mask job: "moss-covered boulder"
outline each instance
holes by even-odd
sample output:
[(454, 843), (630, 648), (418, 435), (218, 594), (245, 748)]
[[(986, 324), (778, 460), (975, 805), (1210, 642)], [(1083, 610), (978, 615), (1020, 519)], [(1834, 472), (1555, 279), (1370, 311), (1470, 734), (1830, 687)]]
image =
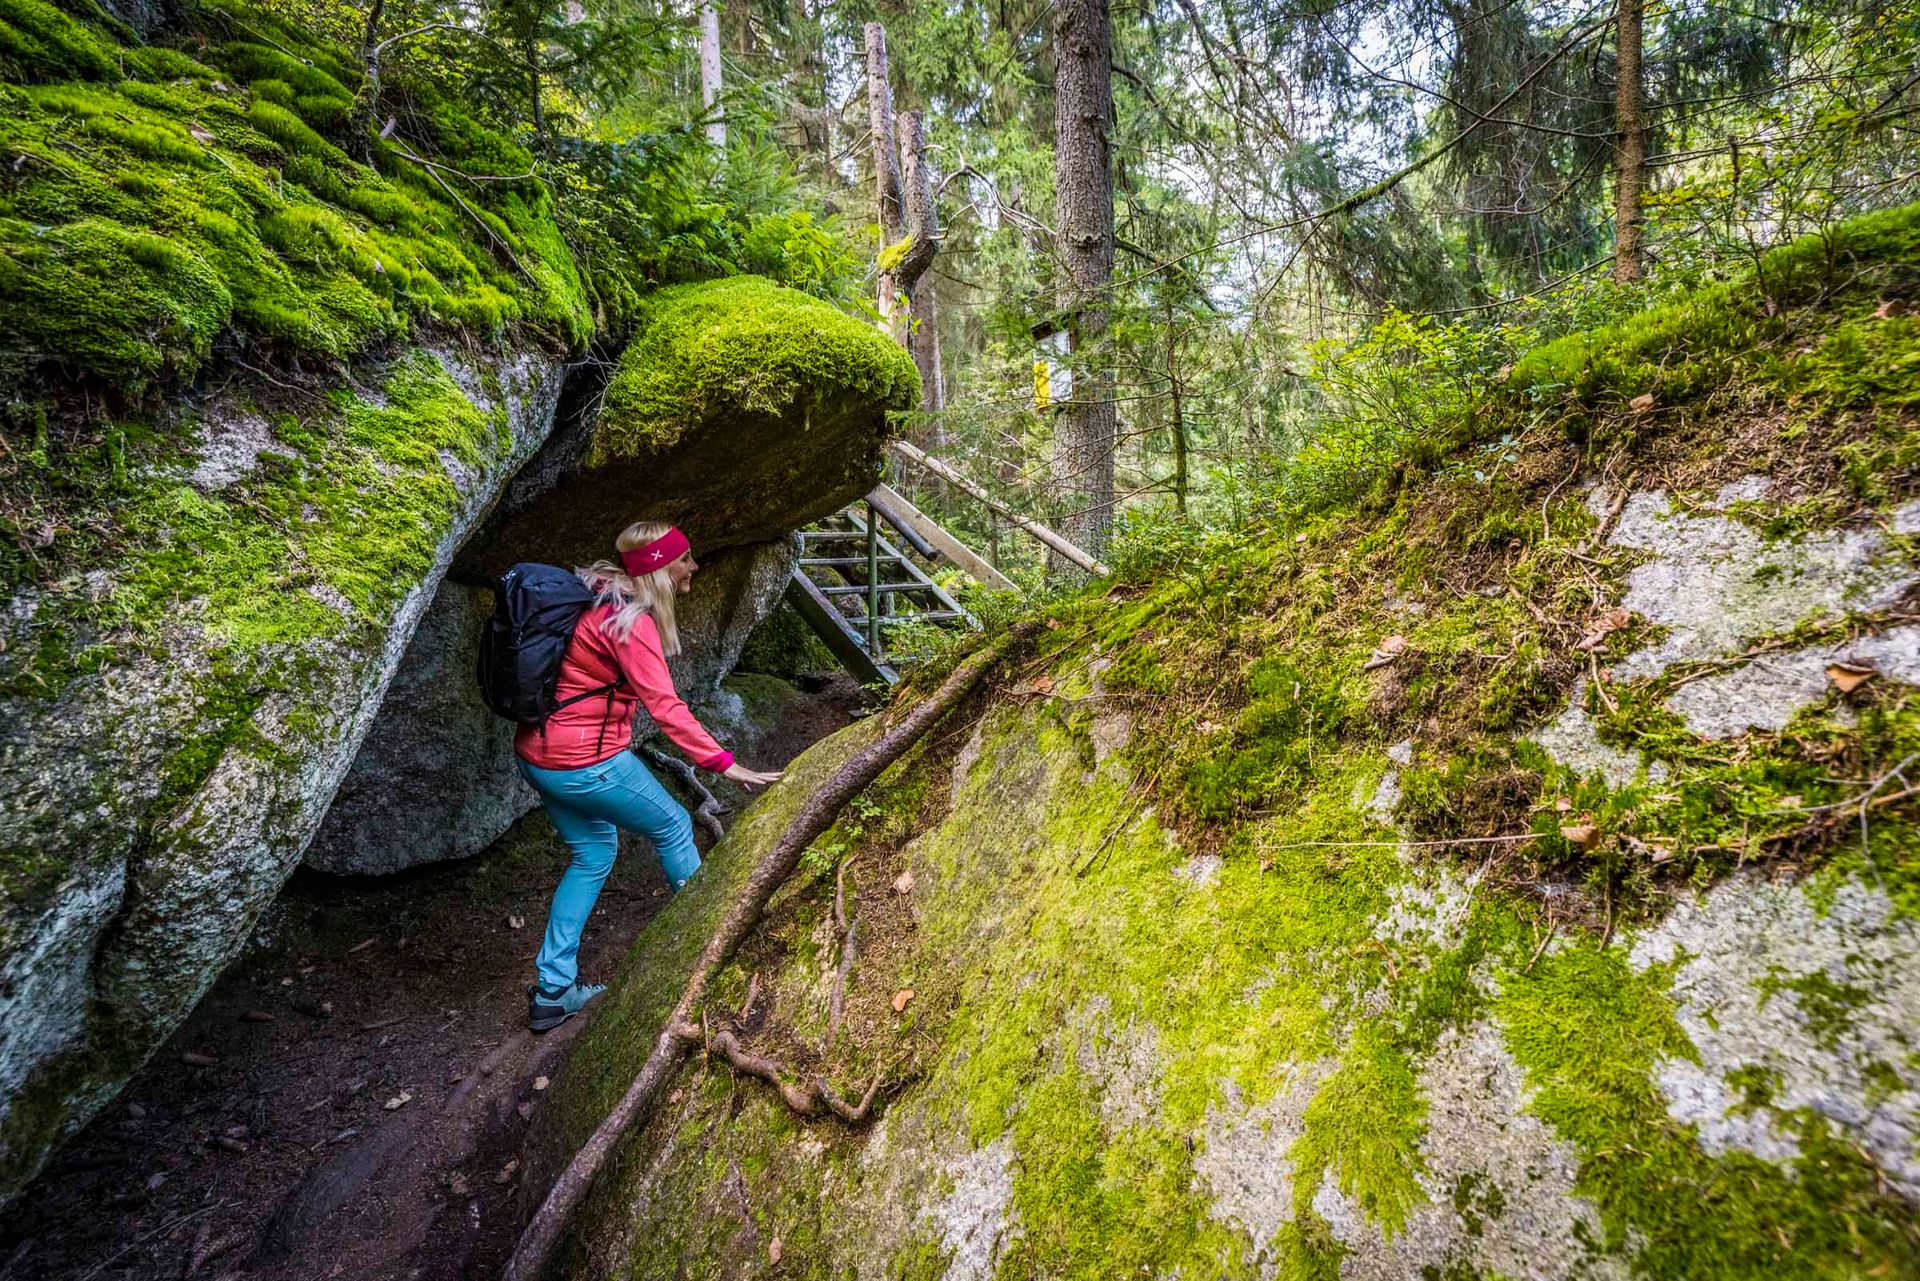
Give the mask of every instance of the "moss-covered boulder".
[(119, 534), (82, 568), (17, 585), (0, 625), (0, 768), (8, 801), (0, 810), (0, 987), (9, 1013), (0, 1028), (0, 1195), (11, 1195), (57, 1142), (93, 1114), (193, 1006), (301, 858), (449, 561), (514, 469), (549, 430), (563, 370), (553, 357), (512, 349), (476, 358), (464, 351), (415, 348), (392, 361), (355, 370), (355, 385), (271, 415), (259, 407), (260, 386), (234, 381), (220, 394), (164, 413), (164, 439), (192, 444), (107, 477)]
[[(1909, 781), (1920, 747), (1919, 421), (1911, 405), (1920, 322), (1879, 304), (1920, 288), (1907, 260), (1860, 251), (1825, 288), (1778, 298), (1779, 327), (1750, 287), (1676, 302), (1729, 323), (1692, 328), (1656, 312), (1613, 331), (1673, 388), (1652, 412), (1628, 409), (1645, 384), (1495, 387), (1461, 425), (1463, 453), (1394, 492), (1288, 512), (1262, 538), (1194, 553), (1178, 579), (1144, 572), (1054, 608), (1033, 652), (848, 808), (716, 984), (704, 1018), (803, 1082), (855, 1097), (877, 1080), (878, 1119), (862, 1127), (793, 1113), (765, 1082), (695, 1054), (600, 1180), (572, 1239), (569, 1277), (756, 1275), (896, 1279), (1019, 1277), (1841, 1277), (1920, 1275), (1920, 809)], [(547, 1123), (555, 1152), (577, 1144), (620, 1095), (732, 886), (777, 833), (791, 795), (782, 784), (637, 947), (560, 1077)], [(862, 724), (815, 749), (823, 767), (863, 742)], [(834, 919), (842, 870), (851, 932)]]
[[(575, 564), (610, 554), (611, 537), (632, 520), (649, 515), (682, 525), (697, 552), (776, 539), (866, 493), (878, 478), (889, 413), (912, 408), (918, 397), (918, 376), (907, 353), (880, 331), (812, 297), (753, 276), (662, 289), (650, 299), (595, 414), (577, 414), (508, 493), (500, 514), (462, 562), (490, 572), (520, 559)], [(542, 497), (564, 484), (565, 504), (543, 504)]]

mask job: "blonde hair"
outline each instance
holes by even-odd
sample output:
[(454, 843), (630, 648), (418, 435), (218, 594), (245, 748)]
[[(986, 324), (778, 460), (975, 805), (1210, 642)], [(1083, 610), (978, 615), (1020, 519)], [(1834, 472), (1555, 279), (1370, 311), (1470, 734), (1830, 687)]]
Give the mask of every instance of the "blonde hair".
[[(674, 606), (675, 588), (665, 566), (636, 577), (628, 574), (622, 566), (604, 559), (575, 571), (585, 585), (596, 594), (597, 603), (616, 605), (616, 613), (603, 624), (604, 631), (620, 640), (627, 640), (641, 616), (652, 616), (666, 657), (676, 656), (680, 651)], [(616, 539), (616, 550), (623, 553), (643, 546), (665, 535), (673, 526), (660, 521), (638, 521), (628, 526)]]

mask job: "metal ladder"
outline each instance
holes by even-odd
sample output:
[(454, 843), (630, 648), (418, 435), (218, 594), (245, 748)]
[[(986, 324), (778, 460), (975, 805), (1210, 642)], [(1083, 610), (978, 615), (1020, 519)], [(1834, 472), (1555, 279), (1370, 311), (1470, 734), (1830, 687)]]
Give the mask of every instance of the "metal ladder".
[[(889, 519), (868, 502), (864, 514), (851, 505), (827, 520), (845, 521), (845, 528), (817, 527), (800, 531), (801, 553), (786, 591), (789, 600), (845, 667), (864, 683), (898, 681), (900, 671), (888, 655), (884, 628), (911, 623), (959, 624), (978, 631), (981, 624), (893, 542), (880, 533), (880, 524)], [(933, 560), (941, 555), (904, 522), (893, 527), (914, 550)], [(864, 612), (849, 617), (836, 602), (849, 598), (860, 600)], [(818, 582), (809, 570), (823, 571), (840, 582)], [(850, 554), (819, 554), (837, 547), (858, 548)], [(919, 607), (903, 611), (895, 607), (902, 598)], [(895, 568), (904, 578), (883, 576)]]

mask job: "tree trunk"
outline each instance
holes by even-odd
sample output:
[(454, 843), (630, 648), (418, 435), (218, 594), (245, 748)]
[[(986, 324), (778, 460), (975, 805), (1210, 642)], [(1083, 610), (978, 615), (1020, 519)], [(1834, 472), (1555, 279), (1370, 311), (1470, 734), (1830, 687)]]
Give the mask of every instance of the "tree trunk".
[(1174, 483), (1177, 508), (1183, 517), (1187, 512), (1189, 483), (1189, 444), (1183, 410), (1183, 390), (1177, 363), (1178, 336), (1169, 310), (1167, 321), (1167, 368), (1170, 386), (1171, 430), (1175, 464)]
[(385, 0), (373, 0), (367, 14), (360, 51), (364, 82), (354, 104), (348, 127), (349, 146), (355, 159), (371, 166), (374, 159), (373, 133), (380, 91), (380, 48), (379, 35)]
[(538, 54), (538, 16), (530, 17), (523, 44), (523, 55), (529, 86), (532, 120), (537, 149), (544, 155), (546, 149), (546, 130), (542, 97), (543, 91), (541, 69)]
[[(889, 248), (904, 236), (904, 217), (898, 164), (895, 155), (893, 107), (884, 27), (878, 22), (866, 23), (864, 31), (870, 131), (876, 184), (877, 218), (881, 233), (883, 265)], [(891, 326), (898, 289), (895, 271), (882, 265), (877, 284), (877, 300), (880, 316)]]
[(1114, 503), (1114, 453), (1117, 425), (1107, 344), (1110, 317), (1114, 235), (1110, 137), (1113, 109), (1111, 86), (1111, 18), (1108, 0), (1059, 0), (1055, 12), (1055, 137), (1057, 254), (1059, 259), (1058, 303), (1068, 328), (1074, 367), (1073, 394), (1057, 413), (1053, 464), (1056, 489), (1067, 511), (1063, 530), (1069, 539), (1098, 557), (1107, 547)]
[(1616, 121), (1619, 136), (1616, 155), (1616, 252), (1613, 278), (1622, 283), (1639, 280), (1642, 274), (1642, 192), (1645, 146), (1642, 112), (1642, 50), (1644, 0), (1618, 0), (1616, 42), (1617, 64)]
[(725, 148), (727, 131), (725, 120), (721, 118), (719, 104), (723, 89), (723, 80), (718, 0), (702, 0), (699, 15), (700, 30), (699, 53), (703, 114), (708, 118), (705, 131), (708, 142), (716, 148)]
[(936, 303), (932, 279), (927, 275), (938, 249), (939, 226), (931, 176), (927, 165), (923, 115), (918, 112), (904, 112), (897, 121), (906, 232), (911, 245), (894, 269), (895, 288), (909, 300), (908, 313), (896, 319), (896, 333), (902, 333), (922, 379), (921, 410), (930, 414), (944, 408)]

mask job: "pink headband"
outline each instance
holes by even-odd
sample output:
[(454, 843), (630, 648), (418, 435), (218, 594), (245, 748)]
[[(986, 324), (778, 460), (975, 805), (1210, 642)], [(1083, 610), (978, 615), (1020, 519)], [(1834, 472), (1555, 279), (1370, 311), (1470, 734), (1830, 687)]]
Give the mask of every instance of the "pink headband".
[(652, 572), (672, 563), (690, 550), (690, 542), (676, 526), (650, 543), (621, 553), (621, 560), (628, 575), (636, 577)]

